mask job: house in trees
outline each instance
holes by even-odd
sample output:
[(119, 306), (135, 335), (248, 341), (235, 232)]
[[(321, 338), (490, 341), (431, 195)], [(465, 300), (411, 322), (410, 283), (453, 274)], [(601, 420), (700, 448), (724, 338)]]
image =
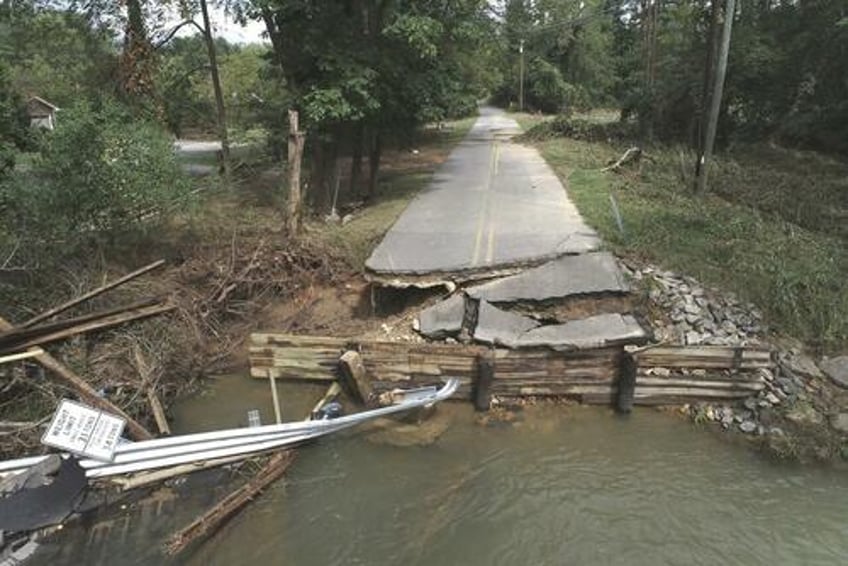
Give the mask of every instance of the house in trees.
[(30, 126), (34, 128), (44, 128), (50, 130), (54, 130), (56, 123), (56, 114), (59, 108), (51, 103), (37, 96), (32, 96), (27, 103), (27, 111), (30, 121)]

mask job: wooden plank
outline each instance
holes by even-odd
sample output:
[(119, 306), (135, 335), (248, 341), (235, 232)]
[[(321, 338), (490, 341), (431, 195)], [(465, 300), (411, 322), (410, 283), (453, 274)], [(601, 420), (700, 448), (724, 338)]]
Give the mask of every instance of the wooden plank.
[(635, 354), (640, 367), (667, 367), (713, 369), (752, 369), (773, 367), (770, 350), (765, 348), (717, 346), (658, 346), (643, 350)]

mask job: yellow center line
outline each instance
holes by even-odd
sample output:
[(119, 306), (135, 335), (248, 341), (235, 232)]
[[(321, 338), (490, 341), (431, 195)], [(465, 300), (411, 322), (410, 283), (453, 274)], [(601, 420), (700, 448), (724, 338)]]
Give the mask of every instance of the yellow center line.
[[(490, 161), (487, 181), (484, 187), (484, 192), (480, 215), (478, 219), (475, 241), (471, 264), (473, 268), (478, 264), (480, 257), (483, 234), (487, 219), (489, 215), (491, 187), (494, 175), (497, 168), (497, 162), (499, 151), (499, 146), (496, 139), (493, 144)], [(490, 231), (490, 246), (491, 244), (491, 229)]]

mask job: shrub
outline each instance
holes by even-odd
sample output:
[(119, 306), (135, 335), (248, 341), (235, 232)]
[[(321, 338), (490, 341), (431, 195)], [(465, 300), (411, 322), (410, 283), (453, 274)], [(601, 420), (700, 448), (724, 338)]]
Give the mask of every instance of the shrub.
[(161, 211), (184, 205), (187, 201), (189, 185), (176, 160), (170, 140), (156, 124), (132, 119), (120, 106), (108, 104), (98, 110), (83, 104), (64, 111), (58, 127), (45, 141), (45, 147), (31, 174), (17, 179), (6, 192), (6, 201), (15, 211), (20, 220), (24, 220), (43, 237), (52, 235), (62, 237), (75, 233), (95, 233), (112, 235), (153, 224)]

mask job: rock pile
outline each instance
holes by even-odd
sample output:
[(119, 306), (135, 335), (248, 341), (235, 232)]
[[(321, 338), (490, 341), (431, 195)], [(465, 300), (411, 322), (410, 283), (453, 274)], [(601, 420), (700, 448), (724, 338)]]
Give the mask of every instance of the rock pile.
[[(739, 403), (704, 403), (683, 406), (683, 411), (697, 421), (713, 422), (727, 430), (774, 439), (785, 439), (787, 435), (802, 429), (826, 436), (828, 428), (838, 434), (848, 433), (848, 414), (824, 394), (826, 380), (816, 363), (802, 353), (800, 347), (787, 348), (769, 344), (775, 353), (775, 369), (757, 369), (757, 376), (765, 386), (758, 394)], [(742, 346), (765, 345), (767, 328), (758, 309), (737, 299), (733, 295), (706, 288), (695, 279), (651, 266), (625, 265), (621, 268), (645, 294), (647, 310), (646, 317), (652, 326), (656, 341), (673, 344)], [(645, 373), (666, 377), (674, 374), (705, 375), (705, 370), (671, 370), (667, 368), (650, 368)], [(833, 377), (834, 367), (848, 367), (848, 358), (837, 358), (821, 363), (834, 384), (839, 385), (839, 380)]]
[(656, 314), (650, 319), (657, 341), (690, 345), (748, 345), (759, 344), (765, 328), (762, 322), (762, 314), (752, 305), (743, 303), (730, 296), (708, 290), (694, 279), (650, 266), (634, 267), (623, 265), (622, 270), (645, 288), (650, 302), (657, 307), (651, 311)]

